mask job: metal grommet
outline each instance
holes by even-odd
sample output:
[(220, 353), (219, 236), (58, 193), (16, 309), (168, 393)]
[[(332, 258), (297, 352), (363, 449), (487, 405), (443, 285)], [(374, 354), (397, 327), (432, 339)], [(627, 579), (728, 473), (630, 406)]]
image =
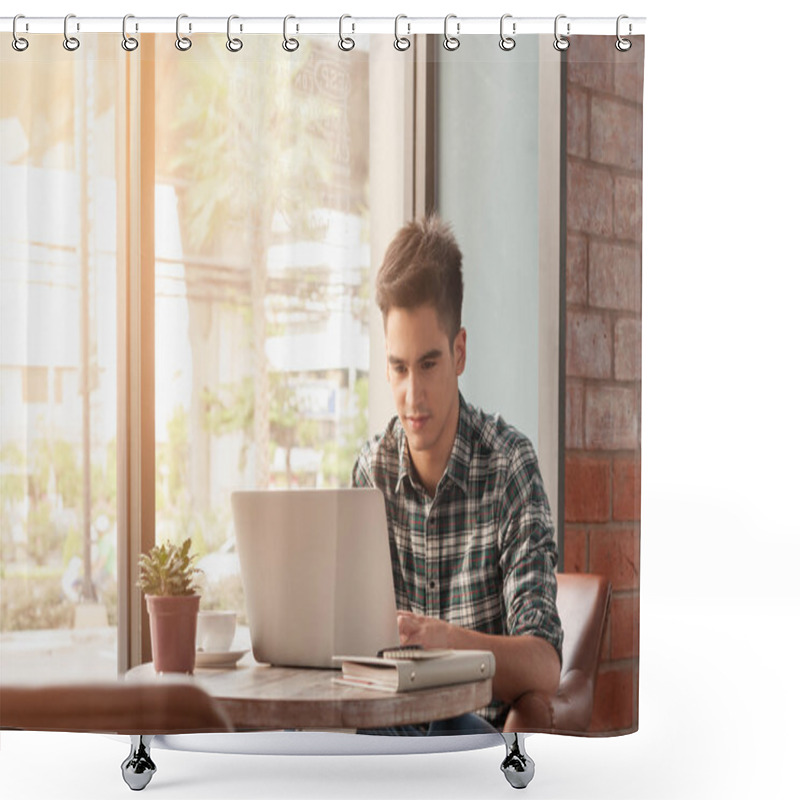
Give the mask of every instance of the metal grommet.
[[(410, 39), (399, 36), (399, 21), (402, 19), (407, 19), (407, 16), (400, 14), (395, 19), (395, 28), (394, 33), (395, 37), (394, 46), (396, 50), (403, 52), (409, 49), (411, 45)], [(408, 25), (408, 33), (410, 33), (410, 25)]]
[(297, 18), (291, 15), (287, 15), (284, 19), (283, 28), (283, 36), (284, 40), (282, 44), (283, 49), (289, 52), (295, 52), (299, 47), (299, 41), (294, 38), (289, 38), (287, 35), (288, 21)]
[[(343, 24), (345, 19), (352, 19), (351, 15), (345, 14), (340, 17), (339, 24), (339, 39), (338, 46), (343, 51), (349, 51), (355, 48), (355, 42), (352, 38), (343, 36)], [(351, 24), (353, 34), (355, 31), (355, 25)]]
[[(512, 18), (512, 14), (505, 14), (501, 17), (500, 24), (500, 38), (499, 47), (506, 52), (513, 50), (516, 45), (515, 39), (511, 36), (505, 34), (504, 29), (505, 20)], [(512, 33), (516, 34), (516, 24), (512, 22)]]
[(139, 41), (127, 33), (127, 21), (134, 18), (134, 15), (130, 14), (126, 14), (123, 18), (122, 27), (122, 40), (121, 45), (123, 49), (129, 52), (135, 51), (139, 45)]
[[(567, 38), (559, 33), (558, 28), (559, 20), (568, 18), (563, 14), (556, 15), (554, 26), (554, 33), (555, 37), (554, 42), (554, 48), (561, 52), (565, 51), (569, 46), (569, 42)], [(567, 32), (566, 36), (570, 36), (570, 23), (567, 21)]]
[[(76, 14), (66, 14), (64, 21), (64, 36), (63, 47), (68, 51), (73, 52), (79, 48), (80, 42), (76, 37), (68, 35), (68, 20), (76, 18)], [(79, 26), (77, 26), (76, 30), (79, 30)]]
[(231, 52), (238, 52), (243, 48), (243, 43), (241, 39), (232, 37), (231, 34), (231, 22), (235, 19), (239, 19), (238, 15), (232, 15), (228, 17), (227, 24), (227, 37), (226, 48)]
[[(450, 19), (457, 19), (456, 14), (449, 14), (445, 17), (444, 24), (444, 32), (443, 47), (450, 52), (457, 50), (460, 45), (460, 41), (457, 36), (450, 36), (448, 32), (448, 24)], [(456, 34), (460, 33), (460, 23), (456, 22)]]
[[(176, 20), (176, 40), (175, 45), (178, 50), (182, 51), (186, 51), (190, 49), (192, 45), (191, 39), (181, 34), (180, 29), (180, 25), (181, 19), (189, 18), (187, 14), (179, 14)], [(191, 23), (189, 26), (189, 30), (191, 33)]]
[[(617, 40), (615, 44), (616, 49), (621, 52), (626, 52), (632, 48), (632, 42), (628, 39), (622, 38), (620, 30), (620, 24), (623, 19), (630, 19), (625, 15), (621, 15), (617, 18), (616, 29)], [(632, 29), (630, 23), (628, 25), (628, 33), (630, 36)]]
[(12, 46), (15, 51), (22, 52), (28, 48), (29, 44), (28, 40), (17, 35), (17, 23), (19, 19), (25, 19), (24, 15), (18, 14), (13, 18), (12, 29)]

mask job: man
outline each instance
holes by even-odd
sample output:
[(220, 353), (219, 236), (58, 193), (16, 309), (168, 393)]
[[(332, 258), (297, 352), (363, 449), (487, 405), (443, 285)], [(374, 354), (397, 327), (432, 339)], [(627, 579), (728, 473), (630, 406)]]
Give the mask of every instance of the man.
[(562, 631), (555, 604), (557, 555), (550, 512), (532, 443), (500, 418), (489, 416), (465, 402), (457, 385), (466, 363), (466, 331), (460, 326), (463, 289), (460, 250), (450, 230), (436, 217), (406, 224), (391, 242), (378, 275), (376, 297), (384, 321), (387, 373), (397, 412), (383, 433), (364, 446), (353, 469), (353, 486), (377, 486), (385, 495), (401, 643), (437, 648), (492, 650), (496, 661), (492, 704), (478, 713), (500, 730), (511, 704), (524, 693), (536, 690), (552, 694), (559, 685)]

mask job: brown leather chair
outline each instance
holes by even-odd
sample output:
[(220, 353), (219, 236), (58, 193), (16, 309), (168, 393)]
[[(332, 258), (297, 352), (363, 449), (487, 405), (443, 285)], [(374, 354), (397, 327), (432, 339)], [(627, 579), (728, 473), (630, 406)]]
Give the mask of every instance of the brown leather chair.
[(233, 730), (226, 716), (213, 699), (199, 687), (186, 683), (143, 684), (121, 683), (71, 684), (40, 686), (0, 685), (0, 728), (45, 731), (87, 732), (141, 735), (229, 731)]
[(605, 577), (592, 574), (561, 574), (557, 575), (558, 586), (557, 605), (564, 632), (560, 683), (555, 695), (533, 692), (525, 694), (513, 704), (503, 729), (507, 732), (586, 733), (591, 721), (596, 676), (599, 660), (600, 647), (611, 594), (611, 585)]
[(0, 686), (0, 728), (42, 731), (86, 732), (128, 734), (131, 740), (130, 754), (121, 764), (122, 777), (132, 790), (141, 790), (149, 783), (157, 768), (150, 755), (150, 744), (155, 734), (226, 732), (233, 730), (229, 720), (214, 700), (199, 687), (186, 683), (140, 684), (119, 682), (102, 684), (69, 684), (49, 686)]

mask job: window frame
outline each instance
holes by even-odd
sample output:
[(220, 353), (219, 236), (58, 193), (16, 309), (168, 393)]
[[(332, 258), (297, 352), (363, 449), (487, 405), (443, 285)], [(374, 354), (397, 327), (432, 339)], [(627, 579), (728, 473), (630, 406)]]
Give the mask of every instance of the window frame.
[[(118, 315), (118, 407), (117, 411), (118, 507), (118, 667), (120, 673), (151, 659), (149, 625), (143, 594), (137, 586), (139, 556), (155, 544), (155, 183), (155, 34), (140, 35), (141, 58), (125, 60), (120, 89), (126, 101), (117, 110)], [(370, 147), (380, 147), (383, 158), (370, 163), (370, 196), (391, 198), (371, 227), (372, 283), (390, 239), (401, 224), (431, 211), (435, 205), (434, 139), (435, 61), (433, 54), (440, 38), (427, 35), (414, 35), (410, 53), (399, 53), (392, 62), (393, 44), (390, 37), (375, 37), (370, 44)], [(564, 216), (563, 101), (561, 55), (542, 45), (540, 51), (540, 151), (539, 194), (548, 201), (540, 203), (540, 265), (552, 265), (540, 271), (539, 463), (550, 496), (560, 555), (563, 563), (563, 510), (565, 237)], [(381, 431), (395, 410), (386, 380), (369, 381), (369, 433)], [(370, 375), (381, 376), (386, 372), (383, 346), (370, 347)], [(373, 304), (370, 311), (370, 341), (383, 343), (383, 325), (379, 310)], [(399, 92), (404, 101), (399, 105), (392, 99), (393, 112), (380, 105), (382, 98), (395, 98)]]

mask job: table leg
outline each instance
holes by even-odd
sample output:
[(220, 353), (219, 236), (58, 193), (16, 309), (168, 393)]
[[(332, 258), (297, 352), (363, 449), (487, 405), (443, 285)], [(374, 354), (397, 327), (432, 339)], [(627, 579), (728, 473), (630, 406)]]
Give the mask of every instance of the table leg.
[(516, 733), (504, 733), (502, 735), (505, 741), (507, 754), (501, 765), (501, 769), (510, 785), (515, 788), (522, 789), (528, 785), (534, 776), (535, 764), (525, 751), (524, 746), (524, 738)]
[(150, 745), (154, 737), (150, 735), (130, 735), (131, 747), (130, 754), (121, 765), (122, 775), (127, 785), (134, 791), (140, 791), (147, 786), (156, 770), (156, 766), (150, 756)]

